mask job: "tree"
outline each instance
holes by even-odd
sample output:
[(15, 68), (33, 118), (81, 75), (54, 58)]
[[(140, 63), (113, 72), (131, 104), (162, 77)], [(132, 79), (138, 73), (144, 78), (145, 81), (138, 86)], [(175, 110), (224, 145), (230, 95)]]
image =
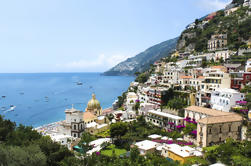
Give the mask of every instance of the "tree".
[(203, 68), (207, 67), (207, 61), (204, 59), (203, 58), (201, 65), (202, 69)]
[(5, 141), (7, 140), (7, 136), (13, 132), (16, 126), (17, 125), (9, 120), (4, 120), (2, 116), (0, 114), (0, 143), (1, 141)]
[(151, 75), (147, 72), (139, 74), (137, 78), (136, 77), (135, 81), (141, 83), (145, 83), (148, 79), (150, 76)]
[(110, 126), (110, 134), (112, 138), (116, 138), (119, 139), (123, 136), (125, 135), (128, 130), (127, 126), (128, 127), (126, 123), (120, 122), (118, 122), (113, 124)]
[(31, 145), (26, 147), (12, 146), (8, 146), (0, 145), (0, 155), (1, 159), (0, 161), (0, 165), (22, 166), (31, 165), (41, 166), (45, 166), (46, 164), (46, 156), (42, 153), (40, 148), (36, 145)]
[(83, 145), (84, 145), (88, 146), (90, 142), (95, 140), (96, 139), (94, 135), (93, 137), (90, 133), (86, 132), (84, 132), (81, 137), (81, 139), (79, 143), (79, 146), (83, 147)]

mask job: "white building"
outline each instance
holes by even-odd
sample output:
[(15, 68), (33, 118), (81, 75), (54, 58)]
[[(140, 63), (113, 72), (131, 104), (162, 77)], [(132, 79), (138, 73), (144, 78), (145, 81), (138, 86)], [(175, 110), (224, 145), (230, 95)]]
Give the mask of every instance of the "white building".
[(251, 72), (251, 59), (248, 59), (246, 63), (245, 70), (247, 72)]
[(136, 101), (137, 99), (138, 101), (138, 97), (136, 93), (132, 92), (128, 92), (126, 102), (126, 108), (130, 110), (132, 110), (134, 105), (135, 105)]
[(245, 0), (243, 4), (244, 7), (251, 7), (251, 1), (249, 0)]
[(212, 109), (214, 109), (222, 111), (229, 112), (231, 108), (232, 107), (236, 105), (236, 101), (241, 101), (245, 99), (244, 94), (240, 93), (237, 91), (233, 89), (226, 88), (224, 89), (218, 89), (213, 92), (212, 91), (210, 103), (212, 107)]
[(150, 110), (149, 112), (148, 110), (147, 116), (145, 116), (146, 121), (151, 123), (157, 126), (162, 127), (169, 129), (171, 128), (174, 129), (174, 127), (179, 125), (183, 125), (183, 118), (178, 116), (163, 112), (162, 113), (159, 109), (158, 111), (154, 110)]
[(80, 137), (84, 131), (85, 127), (85, 125), (83, 119), (83, 112), (76, 109), (72, 106), (72, 108), (70, 109), (66, 109), (65, 112), (66, 118), (63, 124), (63, 125), (66, 130), (64, 131), (69, 131), (65, 134), (70, 135), (76, 137)]
[(157, 147), (161, 145), (160, 144), (149, 140), (146, 140), (138, 142), (134, 145), (136, 145), (140, 153), (140, 155), (146, 155), (148, 153), (153, 153), (155, 152)]
[(175, 144), (168, 144), (162, 147), (161, 155), (167, 158), (174, 160), (181, 161), (179, 162), (184, 163), (188, 158), (198, 156), (202, 156), (202, 153), (194, 148), (187, 146), (182, 146)]
[(73, 141), (75, 141), (76, 138), (72, 137), (73, 136), (60, 134), (54, 133), (56, 134), (51, 134), (49, 135), (53, 141), (65, 146), (70, 150), (71, 149), (71, 145)]

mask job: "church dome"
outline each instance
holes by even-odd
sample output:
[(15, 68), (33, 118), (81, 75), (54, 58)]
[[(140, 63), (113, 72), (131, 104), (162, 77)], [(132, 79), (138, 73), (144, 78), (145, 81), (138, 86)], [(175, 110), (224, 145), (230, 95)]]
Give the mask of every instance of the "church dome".
[(101, 108), (100, 103), (96, 98), (94, 93), (93, 95), (92, 93), (92, 99), (88, 102), (87, 106), (87, 110), (101, 109), (99, 108)]

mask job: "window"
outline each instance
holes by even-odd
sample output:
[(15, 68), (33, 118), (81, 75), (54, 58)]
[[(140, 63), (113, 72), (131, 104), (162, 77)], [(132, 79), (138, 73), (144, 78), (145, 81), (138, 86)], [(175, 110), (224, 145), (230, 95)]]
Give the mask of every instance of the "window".
[(210, 127), (208, 133), (211, 134), (211, 129)]
[(219, 133), (222, 133), (222, 127), (220, 125), (219, 129)]
[(76, 130), (76, 125), (74, 125), (74, 130)]
[(231, 125), (229, 125), (229, 132), (231, 132)]

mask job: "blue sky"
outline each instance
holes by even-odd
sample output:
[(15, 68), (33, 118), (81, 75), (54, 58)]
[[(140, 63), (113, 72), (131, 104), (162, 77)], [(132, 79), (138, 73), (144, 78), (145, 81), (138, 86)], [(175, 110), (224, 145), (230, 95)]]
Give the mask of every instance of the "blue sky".
[(0, 0), (0, 73), (33, 72), (101, 72), (106, 70), (129, 57), (131, 57), (153, 45), (166, 40), (176, 37), (184, 30), (185, 26), (200, 17), (224, 7), (231, 0), (129, 0), (20, 0)]

